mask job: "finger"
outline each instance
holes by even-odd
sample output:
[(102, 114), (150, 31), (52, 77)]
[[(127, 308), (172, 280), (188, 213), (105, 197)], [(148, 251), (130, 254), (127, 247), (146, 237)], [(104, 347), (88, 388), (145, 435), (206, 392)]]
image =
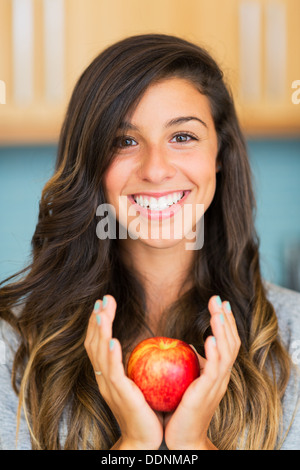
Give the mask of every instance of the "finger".
[(93, 336), (95, 332), (94, 326), (95, 326), (96, 319), (96, 315), (98, 312), (100, 308), (101, 302), (100, 300), (97, 300), (94, 305), (94, 307), (91, 315), (90, 316), (87, 328), (85, 341), (88, 343), (89, 343)]
[(228, 322), (224, 313), (222, 302), (219, 296), (214, 296), (209, 299), (208, 308), (211, 315), (210, 323), (211, 325), (212, 331), (216, 338), (219, 351), (224, 348), (228, 346), (227, 334), (226, 329), (226, 325)]
[(233, 363), (235, 358), (233, 357), (232, 346), (230, 346), (230, 338), (229, 323), (224, 313), (221, 300), (218, 296), (215, 296), (210, 299), (209, 303), (209, 307), (211, 315), (211, 321), (210, 321), (213, 334), (216, 339), (217, 348), (219, 352), (220, 356), (220, 371), (224, 373), (229, 370)]
[(214, 396), (219, 396), (218, 403), (225, 393), (230, 379), (229, 368), (224, 370), (220, 353), (218, 354), (217, 340), (211, 336), (210, 338), (209, 336), (205, 345), (206, 355), (208, 359), (206, 366), (206, 375), (210, 378), (210, 383), (209, 392)]
[(209, 336), (206, 340), (204, 346), (205, 350), (206, 360), (204, 368), (203, 373), (209, 380), (210, 382), (214, 382), (218, 379), (219, 375), (220, 358), (220, 354), (217, 347), (216, 338), (213, 336)]
[(222, 303), (221, 298), (218, 296), (214, 296), (210, 298), (208, 305), (209, 310), (211, 315), (211, 319), (213, 319), (213, 322), (217, 321), (216, 318), (218, 318), (220, 323), (225, 326), (225, 335), (227, 332), (228, 322), (225, 314), (224, 313), (224, 306), (225, 302)]
[(231, 335), (231, 339), (234, 349), (235, 355), (237, 356), (241, 343), (241, 342), (238, 331), (235, 318), (232, 311), (229, 301), (225, 301), (224, 303), (223, 301), (223, 308), (225, 315), (226, 319), (228, 319), (228, 321), (230, 328)]
[[(103, 318), (101, 318), (101, 322), (99, 326), (99, 342), (97, 363), (97, 367), (101, 369), (101, 375), (95, 374), (96, 380), (101, 394), (112, 411), (120, 425), (119, 419), (118, 406), (115, 410), (115, 404), (121, 401), (120, 399), (118, 387), (122, 385), (122, 377), (124, 377), (124, 371), (122, 365), (122, 353), (120, 345), (114, 338), (109, 340), (107, 353), (104, 358), (102, 348), (100, 348), (100, 332), (103, 326), (102, 322)], [(106, 360), (106, 365), (102, 362)], [(108, 322), (105, 318), (104, 322)]]
[(190, 407), (195, 400), (199, 403), (199, 399), (205, 399), (207, 403), (211, 400), (215, 400), (215, 397), (220, 395), (220, 386), (225, 379), (224, 375), (220, 373), (220, 355), (217, 346), (217, 342), (215, 336), (209, 336), (204, 343), (205, 354), (207, 359), (205, 363), (204, 369), (200, 377), (195, 380), (190, 384), (182, 398), (182, 404), (186, 407)]
[(108, 352), (109, 342), (112, 338), (113, 322), (115, 315), (117, 305), (115, 300), (112, 296), (108, 295), (103, 297), (101, 304), (101, 312), (98, 316), (98, 322), (99, 340), (97, 350), (97, 363), (99, 366), (102, 373), (106, 375), (108, 360)]
[(102, 304), (102, 312), (106, 315), (107, 315), (110, 320), (111, 323), (113, 323), (115, 316), (117, 305), (116, 301), (114, 297), (110, 295), (106, 295), (103, 297)]
[(122, 358), (122, 349), (119, 341), (114, 338), (110, 338), (108, 345), (108, 368), (107, 377), (109, 382), (112, 386), (118, 393), (120, 395), (124, 389), (124, 379), (127, 379), (124, 368)]
[(108, 370), (106, 383), (111, 395), (116, 403), (120, 402), (121, 406), (129, 411), (135, 412), (138, 403), (145, 403), (145, 398), (142, 392), (133, 381), (128, 378), (125, 372), (122, 359), (122, 350), (120, 342), (116, 338), (112, 338), (109, 342), (108, 357)]
[(118, 379), (121, 377), (126, 377), (126, 376), (122, 359), (122, 350), (120, 342), (115, 338), (111, 338), (109, 342), (109, 353), (108, 360), (109, 372), (109, 376), (114, 382), (116, 378)]
[(183, 401), (191, 401), (191, 397), (195, 397), (199, 395), (206, 396), (206, 397), (211, 394), (212, 390), (214, 390), (219, 378), (219, 372), (220, 356), (216, 344), (216, 340), (214, 336), (209, 336), (206, 340), (204, 344), (206, 359), (202, 373), (201, 372), (200, 377), (193, 381), (189, 386), (183, 397)]
[(232, 319), (234, 320), (234, 318), (232, 314), (230, 305), (228, 301), (224, 301), (223, 303), (222, 301), (222, 306), (224, 318), (225, 329), (228, 342), (231, 353), (232, 353), (234, 357), (236, 353), (236, 336), (233, 328)]
[(215, 315), (222, 313), (223, 309), (222, 308), (222, 301), (220, 297), (221, 296), (215, 295), (209, 299), (208, 306), (209, 311), (212, 316)]
[(95, 304), (94, 309), (89, 321), (88, 332), (87, 337), (85, 343), (88, 353), (90, 359), (92, 363), (93, 367), (95, 371), (101, 371), (102, 376), (106, 375), (107, 357), (107, 342), (111, 336), (112, 332), (112, 324), (108, 315), (104, 315), (102, 305), (102, 301), (97, 300)]
[(109, 369), (108, 360), (109, 342), (112, 338), (112, 323), (109, 316), (102, 311), (101, 310), (101, 314), (98, 314), (99, 320), (96, 327), (97, 331), (94, 341), (94, 362), (96, 369), (102, 372), (102, 375), (105, 379), (108, 375)]
[(100, 321), (98, 313), (101, 307), (101, 301), (97, 300), (94, 305), (94, 308), (92, 313), (90, 316), (86, 333), (86, 335), (84, 343), (85, 348), (90, 359), (92, 362), (92, 350), (95, 348), (91, 346), (94, 345), (95, 335), (99, 333), (97, 333), (97, 329), (96, 327), (98, 322)]

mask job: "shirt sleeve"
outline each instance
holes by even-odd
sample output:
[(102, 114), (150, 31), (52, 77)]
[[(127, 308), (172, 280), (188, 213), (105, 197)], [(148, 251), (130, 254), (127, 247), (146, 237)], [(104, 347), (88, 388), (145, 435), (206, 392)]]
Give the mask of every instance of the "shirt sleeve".
[(23, 414), (21, 415), (18, 439), (16, 440), (17, 423), (18, 397), (13, 389), (11, 379), (11, 373), (15, 347), (17, 343), (16, 341), (16, 337), (11, 327), (5, 321), (0, 321), (0, 420), (1, 424), (0, 429), (0, 450), (27, 450), (31, 449), (30, 435), (27, 424)]
[(300, 450), (300, 356), (300, 293), (280, 286), (269, 284), (267, 286), (268, 297), (275, 309), (278, 320), (280, 338), (290, 354), (292, 363), (292, 370), (288, 385), (283, 400), (283, 428), (282, 437), (279, 441), (281, 450)]

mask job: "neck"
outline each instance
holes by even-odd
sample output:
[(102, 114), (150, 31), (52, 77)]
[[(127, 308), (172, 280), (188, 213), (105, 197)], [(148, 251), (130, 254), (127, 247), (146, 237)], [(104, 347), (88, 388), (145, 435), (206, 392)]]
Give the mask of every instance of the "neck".
[(134, 270), (141, 281), (146, 293), (147, 307), (148, 318), (153, 326), (159, 319), (164, 309), (178, 298), (180, 291), (184, 292), (191, 282), (186, 282), (189, 274), (192, 262), (194, 258), (194, 252), (185, 249), (185, 244), (180, 242), (173, 246), (165, 248), (149, 246), (139, 240), (126, 239), (128, 240), (122, 240), (121, 249), (122, 259), (129, 268)]

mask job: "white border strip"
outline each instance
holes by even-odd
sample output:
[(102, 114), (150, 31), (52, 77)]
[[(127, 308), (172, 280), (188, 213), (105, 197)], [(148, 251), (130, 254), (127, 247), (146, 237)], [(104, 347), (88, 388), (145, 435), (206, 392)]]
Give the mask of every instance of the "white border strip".
[(64, 65), (65, 49), (64, 30), (65, 26), (64, 9), (64, 0), (43, 0), (44, 14), (44, 44), (45, 50), (45, 96), (48, 101), (61, 101), (64, 97)]
[(2, 80), (0, 80), (0, 104), (6, 104), (6, 85), (4, 81)]
[(260, 98), (261, 90), (261, 5), (257, 2), (247, 0), (240, 2), (239, 17), (239, 27), (240, 31), (239, 35), (240, 41), (240, 82), (242, 98), (247, 101), (255, 101)]
[(274, 0), (266, 5), (266, 94), (268, 98), (279, 99), (284, 97), (286, 92), (286, 50), (287, 46), (286, 29), (286, 6), (282, 2), (274, 1)]
[(13, 0), (12, 7), (12, 24), (13, 46), (13, 93), (14, 99), (17, 104), (27, 104), (33, 101), (34, 94), (33, 77), (34, 68), (33, 39), (34, 30), (33, 19), (33, 0)]

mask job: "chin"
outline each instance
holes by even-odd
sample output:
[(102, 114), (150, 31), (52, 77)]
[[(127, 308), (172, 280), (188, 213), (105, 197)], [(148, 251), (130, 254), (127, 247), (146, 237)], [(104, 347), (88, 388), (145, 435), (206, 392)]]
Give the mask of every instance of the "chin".
[(184, 242), (184, 240), (172, 239), (160, 239), (156, 240), (146, 239), (139, 239), (143, 244), (153, 248), (165, 249), (172, 248)]
[(180, 239), (176, 238), (162, 239), (164, 238), (155, 239), (145, 238), (139, 237), (138, 240), (139, 242), (148, 247), (150, 247), (160, 249), (170, 249), (176, 247), (178, 247), (187, 243), (192, 243), (193, 241), (186, 238), (182, 238)]

